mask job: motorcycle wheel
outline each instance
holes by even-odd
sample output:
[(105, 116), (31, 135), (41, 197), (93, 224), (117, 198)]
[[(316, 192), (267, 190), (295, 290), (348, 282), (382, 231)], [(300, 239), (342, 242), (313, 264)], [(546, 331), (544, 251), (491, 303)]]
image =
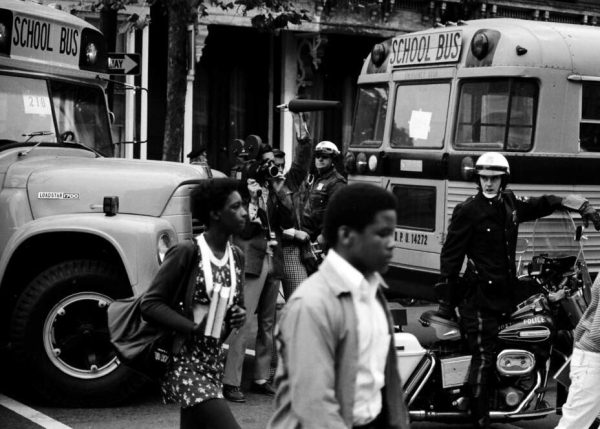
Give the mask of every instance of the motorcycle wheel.
[(129, 286), (115, 268), (106, 262), (91, 260), (74, 260), (57, 264), (40, 273), (24, 290), (18, 300), (11, 321), (11, 341), (20, 379), (27, 380), (32, 389), (44, 400), (52, 404), (74, 406), (105, 406), (121, 403), (142, 387), (145, 382), (139, 375), (120, 364), (110, 343), (106, 320), (106, 308), (113, 299), (122, 296)]

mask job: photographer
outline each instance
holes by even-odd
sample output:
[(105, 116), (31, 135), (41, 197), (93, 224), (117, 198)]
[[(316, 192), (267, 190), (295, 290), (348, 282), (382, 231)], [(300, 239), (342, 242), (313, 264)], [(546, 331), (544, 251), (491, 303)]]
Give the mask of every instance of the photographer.
[[(270, 370), (273, 347), (273, 331), (275, 326), (276, 304), (279, 286), (279, 282), (283, 277), (283, 253), (281, 243), (282, 230), (293, 226), (292, 207), (291, 199), (284, 189), (284, 178), (273, 161), (274, 156), (272, 147), (260, 143), (256, 159), (248, 162), (244, 167), (244, 180), (247, 185), (248, 221), (243, 233), (233, 238), (235, 242), (244, 252), (246, 260), (244, 299), (247, 315), (257, 314), (258, 325), (255, 350), (254, 379), (251, 389), (258, 393), (273, 395), (274, 390), (267, 381), (270, 376)], [(249, 316), (244, 326), (229, 338), (229, 348), (223, 381), (223, 394), (226, 399), (235, 402), (245, 402), (245, 397), (240, 388), (247, 335), (252, 321)]]

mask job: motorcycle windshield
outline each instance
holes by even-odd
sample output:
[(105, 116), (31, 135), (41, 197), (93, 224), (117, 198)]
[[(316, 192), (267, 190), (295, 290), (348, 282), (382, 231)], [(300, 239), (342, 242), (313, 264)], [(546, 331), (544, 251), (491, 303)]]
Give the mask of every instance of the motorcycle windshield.
[(541, 255), (545, 255), (552, 258), (570, 256), (574, 256), (578, 259), (582, 258), (582, 246), (580, 241), (577, 236), (577, 226), (568, 211), (556, 211), (553, 215), (536, 220), (533, 230), (532, 243), (532, 254), (536, 256)]

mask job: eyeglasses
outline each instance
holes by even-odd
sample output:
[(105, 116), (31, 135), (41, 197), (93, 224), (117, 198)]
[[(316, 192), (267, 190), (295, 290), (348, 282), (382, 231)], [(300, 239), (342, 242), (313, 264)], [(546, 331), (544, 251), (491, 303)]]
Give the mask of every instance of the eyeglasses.
[(322, 153), (317, 153), (316, 155), (315, 153), (315, 158), (318, 159), (330, 159), (331, 157), (331, 155)]

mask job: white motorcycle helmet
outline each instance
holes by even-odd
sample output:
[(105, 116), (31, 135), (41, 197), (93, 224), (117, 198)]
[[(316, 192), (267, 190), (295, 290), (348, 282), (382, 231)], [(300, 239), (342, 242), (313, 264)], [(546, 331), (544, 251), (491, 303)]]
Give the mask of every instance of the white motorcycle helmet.
[(508, 182), (508, 179), (510, 175), (510, 167), (508, 161), (502, 154), (495, 152), (486, 152), (479, 157), (475, 165), (476, 181), (478, 186), (480, 186), (479, 176), (502, 176), (502, 181), (500, 189), (504, 190)]
[(327, 155), (333, 158), (337, 157), (340, 153), (340, 152), (337, 147), (333, 142), (329, 141), (320, 141), (316, 146), (314, 151), (315, 155), (322, 154)]

